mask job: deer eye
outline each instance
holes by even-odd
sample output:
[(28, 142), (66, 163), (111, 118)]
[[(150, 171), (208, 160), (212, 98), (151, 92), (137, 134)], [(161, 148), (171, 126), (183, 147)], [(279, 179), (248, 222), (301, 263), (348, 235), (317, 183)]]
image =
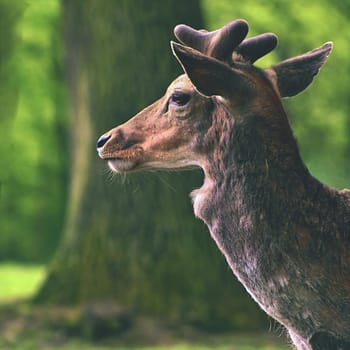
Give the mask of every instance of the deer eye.
[(190, 97), (190, 95), (186, 93), (178, 92), (174, 92), (170, 97), (169, 102), (170, 104), (174, 104), (178, 106), (184, 106), (189, 101)]

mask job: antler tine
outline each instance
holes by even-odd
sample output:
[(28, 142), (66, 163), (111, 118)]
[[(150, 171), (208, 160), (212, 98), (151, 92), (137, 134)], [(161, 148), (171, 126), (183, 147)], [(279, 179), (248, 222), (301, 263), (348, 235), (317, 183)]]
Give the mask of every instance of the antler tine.
[(265, 33), (245, 40), (234, 50), (233, 55), (233, 62), (238, 54), (244, 61), (248, 61), (252, 64), (257, 60), (270, 52), (276, 47), (278, 43), (278, 39), (276, 35), (272, 33)]
[(178, 40), (187, 46), (191, 47), (207, 55), (232, 64), (236, 60), (242, 60), (246, 62), (253, 63), (273, 50), (277, 46), (278, 40), (277, 36), (272, 33), (266, 33), (244, 40), (248, 32), (248, 23), (244, 20), (239, 19), (229, 23), (220, 29), (210, 32), (203, 30), (196, 30), (186, 25), (177, 25), (174, 30), (174, 34)]
[(174, 33), (178, 40), (184, 44), (193, 48), (207, 55), (222, 61), (230, 61), (233, 50), (241, 43), (248, 33), (248, 25), (246, 21), (242, 20), (236, 20), (231, 22), (220, 29), (210, 32), (200, 30), (196, 30), (186, 25), (179, 25), (174, 28)]

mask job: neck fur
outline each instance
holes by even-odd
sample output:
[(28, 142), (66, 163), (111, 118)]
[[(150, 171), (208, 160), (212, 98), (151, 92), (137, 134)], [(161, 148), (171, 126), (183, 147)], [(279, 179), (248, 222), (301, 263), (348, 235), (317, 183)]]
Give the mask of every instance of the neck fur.
[[(289, 230), (288, 226), (290, 222), (294, 222), (298, 216), (298, 207), (306, 195), (306, 187), (311, 192), (313, 179), (309, 174), (300, 157), (298, 149), (285, 115), (279, 116), (275, 119), (283, 120), (283, 124), (274, 124), (263, 115), (256, 115), (235, 120), (226, 114), (222, 114), (221, 120), (217, 121), (209, 131), (207, 137), (212, 137), (218, 140), (208, 157), (204, 167), (205, 179), (203, 186), (199, 189), (192, 192), (192, 196), (195, 214), (205, 222), (209, 228), (212, 236), (223, 253), (234, 272), (242, 276), (253, 266), (256, 259), (252, 255), (247, 259), (251, 252), (256, 252), (267, 247), (273, 240), (280, 240), (281, 235)], [(242, 262), (246, 260), (246, 267)]]
[(284, 198), (289, 201), (298, 200), (303, 195), (305, 183), (311, 178), (300, 157), (298, 149), (285, 115), (274, 118), (283, 122), (274, 124), (271, 119), (262, 115), (257, 115), (235, 119), (224, 112), (219, 115), (219, 120), (214, 121), (205, 138), (199, 142), (215, 145), (207, 154), (207, 158), (203, 167), (205, 178), (203, 186), (192, 193), (195, 213), (209, 225), (219, 211), (230, 209), (238, 214), (240, 210), (251, 208), (257, 210), (266, 209), (274, 200), (278, 202)]

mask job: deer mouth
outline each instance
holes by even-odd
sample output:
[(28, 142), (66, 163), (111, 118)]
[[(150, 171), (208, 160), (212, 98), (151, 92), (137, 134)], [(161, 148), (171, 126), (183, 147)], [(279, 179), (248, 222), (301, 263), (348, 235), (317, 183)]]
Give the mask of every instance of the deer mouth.
[(108, 163), (109, 168), (113, 171), (117, 173), (133, 172), (144, 171), (178, 171), (191, 170), (200, 168), (200, 164), (198, 162), (178, 161), (173, 162), (155, 161), (145, 161), (144, 159), (136, 158), (114, 157), (105, 159)]
[(107, 162), (110, 169), (117, 173), (144, 171), (159, 171), (163, 170), (168, 171), (175, 171), (190, 170), (202, 167), (201, 166), (199, 161), (184, 159), (182, 157), (168, 160), (163, 157), (158, 157), (157, 154), (149, 154), (149, 152), (145, 152), (144, 148), (140, 146), (135, 146), (125, 150), (104, 150), (98, 155)]

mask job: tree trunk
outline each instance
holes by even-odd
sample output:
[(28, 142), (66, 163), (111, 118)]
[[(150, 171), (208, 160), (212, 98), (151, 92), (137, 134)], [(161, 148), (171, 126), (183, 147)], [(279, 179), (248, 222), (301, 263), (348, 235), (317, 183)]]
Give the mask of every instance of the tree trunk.
[[(12, 150), (13, 144), (9, 136), (11, 131), (17, 110), (19, 93), (19, 84), (13, 71), (15, 67), (13, 55), (17, 44), (19, 40), (18, 34), (16, 28), (24, 10), (24, 4), (17, 0), (13, 1), (0, 1), (0, 31), (1, 35), (0, 40), (0, 104), (1, 108), (0, 121), (0, 138), (3, 142), (0, 148), (0, 218), (6, 218), (12, 203), (8, 204), (6, 200), (9, 198), (8, 194), (6, 190), (11, 179), (10, 167), (13, 162)], [(1, 220), (1, 234), (4, 235), (4, 219)], [(0, 250), (0, 256), (6, 249), (10, 250), (10, 246)], [(2, 239), (1, 244), (5, 247), (7, 242)]]
[(195, 172), (180, 174), (143, 174), (111, 178), (104, 163), (96, 155), (95, 142), (102, 133), (123, 122), (162, 95), (168, 85), (181, 71), (170, 51), (169, 40), (173, 39), (172, 30), (177, 23), (185, 23), (198, 28), (203, 27), (199, 1), (171, 0), (152, 2), (141, 0), (106, 1), (102, 3), (96, 0), (80, 1), (64, 0), (63, 7), (68, 76), (72, 119), (71, 128), (71, 162), (70, 193), (64, 239), (53, 262), (47, 279), (37, 297), (40, 302), (75, 303), (89, 303), (101, 300), (113, 300), (137, 313), (146, 313), (174, 320), (185, 320), (205, 326), (257, 326), (263, 317), (233, 278), (223, 258), (212, 242), (205, 226), (194, 217), (188, 193), (202, 183), (202, 174)]

